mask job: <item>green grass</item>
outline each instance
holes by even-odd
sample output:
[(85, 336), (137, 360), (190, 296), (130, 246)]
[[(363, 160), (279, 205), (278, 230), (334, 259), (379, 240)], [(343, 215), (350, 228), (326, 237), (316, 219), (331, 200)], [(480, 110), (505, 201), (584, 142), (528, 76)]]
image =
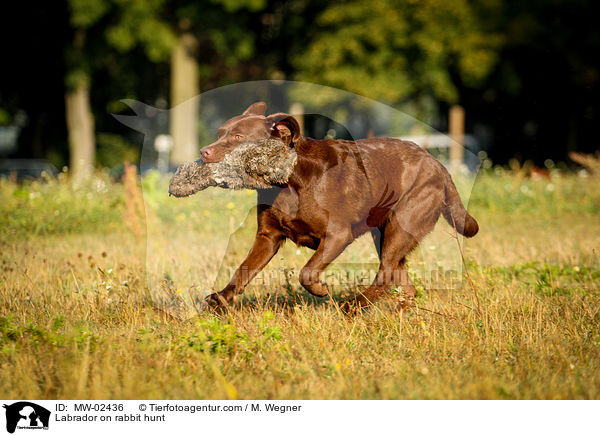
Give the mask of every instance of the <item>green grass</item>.
[[(250, 247), (255, 227), (253, 192), (210, 189), (186, 200), (166, 197), (166, 181), (152, 174), (143, 180), (145, 211), (139, 217), (129, 212), (135, 203), (123, 185), (101, 175), (81, 186), (72, 186), (63, 178), (18, 185), (0, 180), (0, 395), (4, 398), (287, 398), (373, 399), (404, 398), (600, 398), (600, 195), (598, 178), (552, 173), (552, 181), (524, 179), (518, 174), (492, 169), (479, 175), (469, 196), (470, 179), (456, 180), (482, 230), (475, 238), (463, 241), (466, 264), (481, 304), (480, 313), (468, 278), (460, 271), (457, 286), (433, 291), (426, 277), (431, 268), (456, 269), (463, 262), (446, 223), (442, 222), (411, 256), (409, 267), (419, 286), (418, 308), (407, 314), (395, 310), (400, 291), (351, 320), (340, 314), (335, 302), (359, 288), (334, 282), (343, 275), (330, 275), (334, 296), (323, 300), (311, 297), (299, 286), (295, 273), (312, 254), (287, 242), (263, 274), (256, 279), (230, 314), (196, 313), (188, 303), (224, 283)], [(376, 267), (376, 255), (369, 238), (362, 237), (349, 247), (331, 271), (341, 273)]]

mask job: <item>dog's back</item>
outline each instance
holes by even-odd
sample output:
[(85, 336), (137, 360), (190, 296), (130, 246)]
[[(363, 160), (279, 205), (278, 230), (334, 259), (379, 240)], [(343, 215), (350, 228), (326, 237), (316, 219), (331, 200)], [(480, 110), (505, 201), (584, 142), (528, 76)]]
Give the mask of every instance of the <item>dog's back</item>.
[[(455, 188), (444, 167), (428, 153), (414, 143), (391, 138), (375, 138), (356, 141), (332, 140), (315, 140), (305, 137), (296, 146), (298, 164), (288, 184), (292, 191), (285, 191), (275, 202), (275, 207), (286, 214), (286, 220), (304, 221), (303, 227), (312, 229), (313, 236), (324, 236), (330, 222), (345, 223), (353, 227), (353, 233), (357, 236), (372, 228), (381, 226), (393, 211), (400, 210), (408, 204), (412, 194), (426, 190), (431, 194), (410, 213), (416, 220), (422, 215), (439, 217), (448, 202), (456, 203), (457, 198), (447, 198), (447, 185), (451, 193), (455, 193)], [(454, 222), (464, 221), (466, 212), (460, 203)]]

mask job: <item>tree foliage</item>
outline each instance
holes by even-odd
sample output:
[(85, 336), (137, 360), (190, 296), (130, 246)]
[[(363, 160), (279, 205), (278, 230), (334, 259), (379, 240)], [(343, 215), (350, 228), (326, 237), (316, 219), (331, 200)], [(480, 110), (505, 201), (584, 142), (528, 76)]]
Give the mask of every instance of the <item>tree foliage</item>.
[(107, 41), (116, 49), (122, 53), (128, 52), (137, 45), (141, 45), (149, 59), (154, 62), (158, 62), (167, 60), (176, 41), (176, 34), (173, 25), (164, 19), (165, 13), (164, 9), (169, 6), (165, 0), (113, 0), (116, 7), (116, 19), (107, 28), (105, 33)]
[[(389, 102), (401, 102), (426, 92), (443, 101), (452, 102), (458, 100), (458, 92), (452, 76), (456, 74), (466, 83), (476, 84), (486, 76), (497, 60), (502, 38), (500, 34), (487, 31), (482, 24), (482, 15), (469, 0), (385, 0), (374, 2), (367, 0), (348, 0), (327, 6), (318, 17), (312, 32), (312, 40), (304, 52), (293, 55), (293, 63), (299, 70), (297, 78), (314, 81)], [(484, 5), (486, 9), (494, 8), (496, 4), (492, 1)]]

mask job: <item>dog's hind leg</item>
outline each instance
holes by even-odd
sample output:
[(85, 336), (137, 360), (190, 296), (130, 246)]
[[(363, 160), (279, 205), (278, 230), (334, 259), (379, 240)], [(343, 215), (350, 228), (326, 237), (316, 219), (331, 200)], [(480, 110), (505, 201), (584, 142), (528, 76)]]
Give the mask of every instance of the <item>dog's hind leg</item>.
[(416, 296), (416, 289), (408, 273), (406, 261), (406, 257), (401, 259), (399, 263), (399, 268), (401, 280), (399, 284), (402, 288), (403, 292), (403, 298), (399, 305), (403, 309), (407, 309), (411, 308), (414, 304)]
[[(393, 281), (392, 286), (401, 286), (403, 290), (403, 299), (400, 305), (403, 308), (408, 308), (413, 306), (416, 295), (416, 289), (408, 273), (406, 261), (406, 256), (398, 262), (397, 270), (394, 271), (393, 276)], [(373, 228), (371, 232), (374, 243), (380, 261), (381, 263), (382, 255), (383, 235), (384, 227), (380, 228)]]
[[(410, 296), (410, 299), (414, 299), (414, 287), (408, 276), (406, 265), (405, 256), (419, 243), (412, 235), (401, 228), (396, 220), (392, 220), (387, 222), (381, 233), (381, 240), (379, 246), (378, 253), (380, 253), (380, 266), (376, 277), (372, 284), (363, 292), (354, 299), (347, 302), (342, 306), (342, 310), (349, 311), (354, 308), (366, 307), (389, 292), (393, 286), (402, 286), (405, 292), (405, 299)], [(379, 242), (375, 236), (373, 237), (377, 247)]]
[(376, 230), (372, 231), (374, 241), (380, 255), (380, 267), (377, 275), (372, 285), (354, 299), (342, 304), (342, 310), (346, 311), (367, 306), (389, 292), (393, 286), (402, 286), (404, 293), (404, 300), (400, 306), (407, 308), (413, 305), (416, 294), (416, 290), (408, 275), (406, 264), (406, 257), (434, 227), (440, 215), (439, 207), (430, 207), (424, 210), (417, 206), (425, 201), (436, 195), (437, 190), (424, 190), (394, 211), (383, 227), (379, 229), (379, 238)]

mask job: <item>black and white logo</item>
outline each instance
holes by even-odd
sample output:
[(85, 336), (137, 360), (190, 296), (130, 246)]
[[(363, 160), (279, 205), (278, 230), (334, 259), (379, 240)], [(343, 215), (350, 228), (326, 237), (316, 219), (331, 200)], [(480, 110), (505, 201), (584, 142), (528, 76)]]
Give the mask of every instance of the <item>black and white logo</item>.
[(43, 407), (31, 402), (22, 401), (7, 405), (2, 405), (6, 410), (6, 429), (10, 434), (14, 433), (16, 429), (25, 429), (29, 430), (34, 429), (48, 429), (51, 412)]

